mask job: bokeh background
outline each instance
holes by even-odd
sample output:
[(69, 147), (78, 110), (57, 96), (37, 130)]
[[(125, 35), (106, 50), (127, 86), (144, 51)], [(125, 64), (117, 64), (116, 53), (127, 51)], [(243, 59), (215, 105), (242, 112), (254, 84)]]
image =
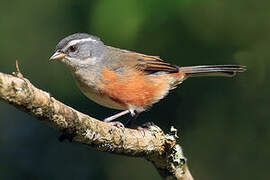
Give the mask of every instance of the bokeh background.
[[(48, 59), (52, 54), (58, 41), (67, 35), (77, 32), (87, 32), (100, 37), (106, 44), (152, 55), (159, 55), (165, 60), (178, 65), (225, 64), (240, 64), (248, 66), (248, 71), (233, 78), (196, 78), (186, 81), (163, 100), (141, 115), (138, 120), (139, 124), (148, 121), (153, 121), (167, 132), (172, 125), (179, 129), (180, 142), (188, 159), (189, 167), (195, 179), (219, 180), (236, 179), (269, 179), (270, 143), (270, 89), (269, 77), (270, 55), (269, 49), (270, 31), (270, 2), (266, 0), (257, 1), (251, 0), (179, 0), (175, 1), (153, 0), (138, 1), (132, 0), (92, 0), (50, 0), (42, 1), (30, 0), (26, 1), (16, 0), (10, 1), (2, 0), (0, 7), (0, 72), (10, 73), (15, 70), (15, 60), (19, 59), (21, 71), (36, 86), (51, 93), (57, 99), (86, 114), (102, 119), (116, 112), (98, 105), (84, 97), (75, 84), (67, 68), (58, 62), (49, 62)], [(103, 153), (79, 144), (64, 142), (58, 142), (59, 132), (46, 126), (37, 120), (7, 104), (0, 102), (0, 180), (17, 179), (38, 179), (43, 180), (52, 179), (88, 179), (161, 179), (151, 163), (144, 160)]]

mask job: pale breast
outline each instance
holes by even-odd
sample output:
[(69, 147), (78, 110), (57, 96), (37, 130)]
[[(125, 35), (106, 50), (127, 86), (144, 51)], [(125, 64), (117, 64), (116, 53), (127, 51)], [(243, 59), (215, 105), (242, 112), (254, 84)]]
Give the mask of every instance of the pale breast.
[(98, 91), (91, 89), (93, 88), (86, 87), (83, 85), (78, 83), (79, 88), (80, 88), (83, 93), (83, 94), (96, 103), (109, 108), (121, 110), (125, 110), (128, 109), (125, 105), (121, 104), (118, 103), (113, 100), (109, 97), (104, 94), (101, 93), (103, 92), (98, 92)]
[[(84, 79), (83, 77), (78, 77), (82, 75), (81, 74), (77, 72), (76, 74), (74, 73), (73, 75), (77, 85), (86, 97), (87, 97), (96, 103), (109, 108), (113, 109), (124, 110), (128, 109), (126, 105), (119, 103), (114, 100), (96, 88), (96, 84), (95, 84), (97, 80), (92, 76), (94, 75), (87, 75), (88, 79)], [(91, 76), (93, 79), (90, 78)], [(83, 76), (86, 77), (85, 75)]]

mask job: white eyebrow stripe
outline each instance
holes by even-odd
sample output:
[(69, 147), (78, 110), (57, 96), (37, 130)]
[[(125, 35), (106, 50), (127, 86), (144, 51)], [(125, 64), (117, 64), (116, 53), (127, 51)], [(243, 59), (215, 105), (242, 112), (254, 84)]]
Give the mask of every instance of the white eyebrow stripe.
[(93, 42), (97, 42), (97, 40), (93, 39), (90, 37), (89, 38), (74, 40), (73, 40), (68, 43), (63, 50), (65, 51), (68, 47), (69, 49), (69, 47), (82, 42), (92, 41)]

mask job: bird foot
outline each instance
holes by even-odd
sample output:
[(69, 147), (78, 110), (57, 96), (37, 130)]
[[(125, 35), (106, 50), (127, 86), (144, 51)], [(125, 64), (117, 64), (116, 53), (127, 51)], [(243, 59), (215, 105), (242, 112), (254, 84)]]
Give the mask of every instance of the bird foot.
[(119, 121), (115, 121), (111, 122), (107, 122), (114, 126), (120, 128), (124, 128), (125, 126)]

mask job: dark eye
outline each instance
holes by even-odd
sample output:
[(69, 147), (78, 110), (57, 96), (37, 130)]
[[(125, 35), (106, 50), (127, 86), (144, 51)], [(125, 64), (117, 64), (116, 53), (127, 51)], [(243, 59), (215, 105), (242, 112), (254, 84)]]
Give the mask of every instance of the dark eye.
[(70, 46), (68, 50), (71, 52), (75, 52), (77, 49), (77, 47), (75, 46)]

